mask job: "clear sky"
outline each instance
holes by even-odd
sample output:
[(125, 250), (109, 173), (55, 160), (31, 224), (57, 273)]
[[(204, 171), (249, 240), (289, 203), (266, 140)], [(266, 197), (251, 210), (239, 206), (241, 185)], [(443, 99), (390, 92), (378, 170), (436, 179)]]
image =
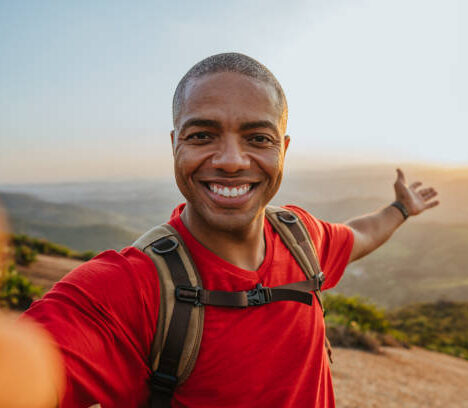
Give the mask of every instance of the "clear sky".
[(171, 174), (169, 135), (171, 127), (171, 99), (178, 80), (196, 62), (211, 54), (230, 51), (244, 52), (267, 65), (281, 82), (288, 98), (290, 111), (288, 131), (292, 138), (287, 165), (355, 162), (414, 161), (468, 166), (468, 1), (440, 0), (386, 0), (230, 1), (103, 1), (0, 0), (0, 182), (29, 182), (116, 178)]

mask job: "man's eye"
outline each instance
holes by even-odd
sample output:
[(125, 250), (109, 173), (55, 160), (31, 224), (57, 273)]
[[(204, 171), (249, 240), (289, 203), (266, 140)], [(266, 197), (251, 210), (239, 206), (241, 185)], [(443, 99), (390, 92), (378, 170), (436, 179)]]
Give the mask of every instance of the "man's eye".
[(270, 142), (270, 138), (264, 135), (254, 135), (249, 139), (255, 143), (260, 144), (264, 144)]
[(203, 132), (199, 132), (187, 136), (186, 140), (202, 141), (210, 139), (210, 135), (207, 133)]

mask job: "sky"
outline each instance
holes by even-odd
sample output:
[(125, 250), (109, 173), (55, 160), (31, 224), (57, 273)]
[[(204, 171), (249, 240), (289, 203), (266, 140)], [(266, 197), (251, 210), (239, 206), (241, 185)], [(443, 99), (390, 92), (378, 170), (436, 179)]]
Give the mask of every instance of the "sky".
[(232, 51), (245, 53), (265, 64), (278, 78), (288, 98), (290, 116), (288, 126), (291, 142), (286, 163), (289, 168), (379, 162), (421, 162), (447, 166), (468, 166), (468, 1), (388, 0), (230, 1), (105, 1), (0, 0), (0, 183), (50, 182), (168, 176), (172, 171), (170, 141), (172, 96), (179, 80), (192, 65), (209, 55)]

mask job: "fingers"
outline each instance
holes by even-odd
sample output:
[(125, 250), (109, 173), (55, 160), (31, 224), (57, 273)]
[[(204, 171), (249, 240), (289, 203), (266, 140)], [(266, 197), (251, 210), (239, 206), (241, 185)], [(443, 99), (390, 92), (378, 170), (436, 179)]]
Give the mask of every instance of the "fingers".
[(420, 194), (422, 195), (426, 195), (435, 191), (434, 188), (430, 187), (426, 188), (424, 188), (419, 191)]
[(427, 201), (438, 195), (438, 193), (434, 188), (430, 187), (429, 188), (425, 188), (420, 190), (417, 192), (420, 197), (425, 201)]
[(426, 209), (432, 208), (438, 205), (439, 205), (439, 201), (434, 201), (426, 204)]
[(413, 183), (410, 186), (411, 189), (414, 190), (418, 187), (422, 185), (422, 182), (418, 181)]
[(400, 168), (397, 168), (396, 170), (397, 174), (397, 178), (396, 182), (401, 182), (403, 184), (407, 183), (406, 182), (404, 174)]
[(428, 200), (434, 197), (438, 194), (438, 192), (432, 188), (428, 188), (430, 189), (425, 189), (420, 191), (419, 193), (423, 199), (427, 201)]
[(431, 193), (424, 197), (424, 200), (427, 201), (433, 198), (437, 195), (437, 192), (432, 192), (434, 193)]

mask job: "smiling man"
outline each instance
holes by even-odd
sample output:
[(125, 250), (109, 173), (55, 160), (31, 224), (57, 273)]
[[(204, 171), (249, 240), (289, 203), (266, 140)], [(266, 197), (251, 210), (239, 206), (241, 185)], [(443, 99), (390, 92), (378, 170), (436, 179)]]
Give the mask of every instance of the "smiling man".
[[(283, 171), (284, 156), (289, 143), (289, 136), (285, 135), (287, 111), (286, 101), (281, 89), (274, 79), (263, 73), (268, 80), (234, 72), (212, 72), (208, 74), (198, 66), (185, 77), (177, 89), (174, 101), (174, 129), (171, 134), (173, 147), (176, 179), (180, 190), (187, 200), (187, 205), (181, 216), (184, 223), (195, 237), (222, 258), (248, 270), (256, 270), (263, 260), (265, 249), (263, 234), (265, 207), (279, 189)], [(213, 69), (215, 60), (222, 67), (223, 56), (218, 56), (204, 62), (208, 71)], [(251, 63), (252, 68), (260, 69)]]
[[(204, 289), (218, 293), (249, 291), (261, 284), (266, 288), (304, 281), (306, 276), (272, 225), (265, 217), (265, 209), (281, 184), (285, 154), (291, 139), (286, 135), (287, 107), (286, 99), (279, 83), (265, 67), (250, 57), (235, 53), (212, 56), (195, 65), (183, 78), (176, 89), (173, 107), (174, 129), (171, 133), (176, 181), (187, 202), (175, 208), (169, 223), (180, 235), (198, 270)], [(167, 306), (161, 300), (158, 270), (146, 254), (130, 246), (120, 252), (106, 251), (70, 273), (41, 300), (33, 304), (26, 316), (40, 323), (53, 337), (61, 356), (67, 381), (59, 397), (62, 407), (87, 407), (98, 402), (104, 407), (139, 407), (148, 405), (153, 343), (159, 316)], [(199, 352), (191, 374), (171, 395), (173, 407), (335, 407), (330, 370), (324, 343), (325, 337), (323, 314), (317, 299), (313, 298), (312, 306), (290, 301), (278, 301), (257, 307), (237, 308), (204, 305), (204, 325)], [(431, 200), (437, 193), (433, 188), (420, 188), (421, 183), (406, 184), (403, 173), (399, 170), (394, 187), (396, 200), (387, 207), (342, 224), (328, 224), (296, 206), (284, 206), (302, 221), (315, 248), (325, 279), (322, 290), (330, 289), (338, 283), (347, 264), (369, 253), (385, 242), (406, 219), (438, 204)]]

